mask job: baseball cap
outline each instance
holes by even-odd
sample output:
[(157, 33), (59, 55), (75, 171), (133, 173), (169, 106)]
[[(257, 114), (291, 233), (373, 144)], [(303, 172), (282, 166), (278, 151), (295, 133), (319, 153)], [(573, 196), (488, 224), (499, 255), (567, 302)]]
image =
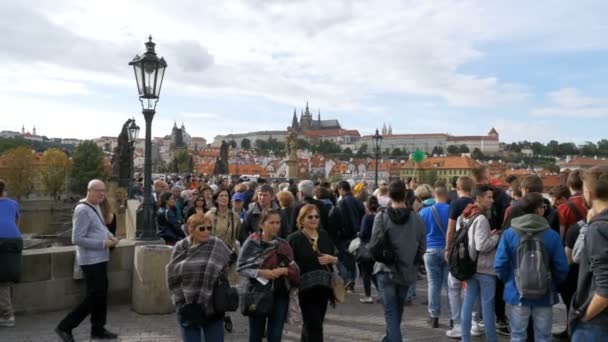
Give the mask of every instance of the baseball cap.
[(232, 199), (234, 201), (243, 201), (245, 200), (245, 196), (244, 193), (240, 192), (237, 192), (233, 194)]

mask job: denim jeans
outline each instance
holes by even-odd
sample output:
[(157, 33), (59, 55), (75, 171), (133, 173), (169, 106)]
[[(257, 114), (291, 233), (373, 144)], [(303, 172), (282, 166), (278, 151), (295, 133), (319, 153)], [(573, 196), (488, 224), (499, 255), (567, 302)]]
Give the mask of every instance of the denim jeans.
[(461, 297), (462, 285), (461, 281), (455, 278), (450, 274), (448, 274), (448, 295), (449, 303), (451, 311), (451, 318), (454, 324), (458, 325), (461, 324), (461, 315), (462, 301)]
[(201, 326), (191, 326), (185, 327), (180, 324), (183, 342), (224, 342), (224, 319), (219, 320), (213, 320), (207, 322)]
[(440, 317), (441, 311), (441, 289), (445, 288), (447, 292), (447, 282), (449, 271), (449, 266), (446, 261), (444, 256), (445, 250), (441, 248), (433, 248), (431, 249), (427, 249), (424, 255), (424, 260), (428, 281), (428, 310), (430, 317)]
[(586, 323), (582, 322), (578, 322), (573, 330), (572, 338), (571, 342), (580, 342), (603, 341), (608, 341), (608, 327), (602, 326), (595, 324)]
[(552, 341), (551, 332), (553, 315), (552, 306), (540, 306), (534, 307), (519, 305), (509, 305), (508, 308), (511, 333), (511, 342), (523, 342), (527, 341), (527, 330), (530, 316), (532, 316), (534, 325), (534, 338), (536, 342), (548, 342)]
[(267, 332), (268, 330), (267, 341), (270, 342), (280, 342), (283, 331), (284, 324), (286, 319), (289, 306), (289, 298), (287, 297), (283, 298), (275, 297), (272, 315), (268, 317), (249, 317), (249, 342), (262, 342), (264, 334), (264, 330), (268, 327)]
[(351, 241), (349, 240), (338, 242), (338, 258), (339, 260), (338, 265), (338, 269), (340, 276), (344, 279), (345, 283), (352, 282), (354, 283), (356, 279), (356, 262), (354, 256), (348, 252), (348, 248)]
[(401, 325), (404, 308), (403, 306), (408, 290), (408, 286), (396, 284), (392, 278), (391, 273), (381, 272), (377, 274), (378, 285), (382, 290), (382, 297), (384, 305), (384, 309), (386, 329), (386, 335), (383, 342), (402, 342)]
[(494, 304), (496, 276), (486, 274), (476, 273), (472, 278), (466, 281), (466, 287), (464, 300), (462, 310), (461, 324), (462, 330), (462, 342), (471, 342), (471, 332), (472, 312), (476, 300), (480, 297), (483, 320), (485, 325), (486, 341), (493, 342), (497, 341), (495, 326), (495, 317)]

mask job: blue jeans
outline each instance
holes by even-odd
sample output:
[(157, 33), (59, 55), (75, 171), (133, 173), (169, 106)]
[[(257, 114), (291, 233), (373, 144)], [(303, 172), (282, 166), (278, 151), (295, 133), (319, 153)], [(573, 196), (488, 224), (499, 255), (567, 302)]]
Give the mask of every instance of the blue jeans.
[(486, 274), (476, 273), (472, 278), (466, 281), (466, 288), (462, 311), (461, 323), (462, 333), (462, 342), (471, 342), (471, 325), (473, 308), (476, 300), (481, 296), (481, 302), (482, 314), (485, 327), (486, 341), (493, 342), (497, 341), (495, 326), (495, 315), (494, 302), (496, 282), (496, 276)]
[(266, 326), (268, 326), (268, 333), (267, 337), (269, 342), (280, 342), (283, 331), (284, 324), (286, 319), (289, 306), (289, 297), (283, 298), (275, 297), (273, 311), (270, 317), (249, 317), (249, 342), (262, 342)]
[(200, 326), (191, 326), (185, 327), (180, 325), (182, 334), (182, 338), (184, 342), (224, 342), (224, 319), (219, 320), (215, 320), (209, 321)]
[(382, 297), (384, 305), (384, 309), (386, 328), (386, 335), (382, 342), (402, 342), (401, 325), (404, 308), (403, 306), (409, 286), (396, 284), (392, 278), (391, 273), (381, 272), (377, 274), (378, 285), (382, 290)]
[(536, 342), (549, 342), (552, 340), (551, 333), (553, 313), (552, 306), (542, 306), (534, 307), (519, 305), (509, 305), (508, 308), (511, 332), (511, 342), (523, 342), (527, 341), (527, 330), (530, 316), (532, 316), (534, 325), (534, 338)]
[(447, 291), (447, 282), (449, 271), (449, 266), (446, 261), (444, 256), (445, 250), (442, 248), (429, 248), (424, 255), (424, 260), (428, 281), (428, 310), (430, 317), (440, 317), (441, 311), (441, 289), (445, 287)]
[(600, 325), (581, 322), (579, 321), (576, 325), (573, 330), (572, 338), (571, 342), (580, 342), (603, 341), (608, 341), (608, 327), (598, 326)]

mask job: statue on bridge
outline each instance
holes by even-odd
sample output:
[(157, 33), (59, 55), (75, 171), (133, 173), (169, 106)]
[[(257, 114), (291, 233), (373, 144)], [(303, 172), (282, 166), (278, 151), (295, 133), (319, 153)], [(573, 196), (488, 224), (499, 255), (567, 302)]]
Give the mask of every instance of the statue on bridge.
[(112, 159), (112, 170), (110, 179), (117, 181), (119, 187), (128, 188), (133, 176), (132, 172), (133, 160), (133, 154), (134, 146), (129, 142), (128, 129), (129, 126), (134, 119), (128, 119), (123, 125), (120, 133), (118, 137), (118, 142), (117, 146), (114, 150), (114, 155)]

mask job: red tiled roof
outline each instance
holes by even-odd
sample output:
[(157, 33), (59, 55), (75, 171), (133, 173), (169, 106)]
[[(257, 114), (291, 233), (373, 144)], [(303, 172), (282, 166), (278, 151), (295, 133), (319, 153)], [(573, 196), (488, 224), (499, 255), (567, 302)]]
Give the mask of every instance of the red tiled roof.
[(603, 158), (583, 157), (574, 157), (572, 160), (564, 165), (565, 167), (576, 166), (586, 166), (590, 167), (597, 166), (601, 166), (608, 165), (608, 160), (602, 159)]
[[(420, 169), (472, 169), (478, 166), (478, 163), (473, 159), (469, 157), (451, 156), (445, 157), (433, 157), (425, 159), (418, 167)], [(406, 162), (403, 168), (414, 168), (414, 163), (410, 160)]]
[(498, 138), (490, 136), (451, 136), (446, 140), (451, 141), (462, 141), (477, 140), (494, 141), (498, 141)]

